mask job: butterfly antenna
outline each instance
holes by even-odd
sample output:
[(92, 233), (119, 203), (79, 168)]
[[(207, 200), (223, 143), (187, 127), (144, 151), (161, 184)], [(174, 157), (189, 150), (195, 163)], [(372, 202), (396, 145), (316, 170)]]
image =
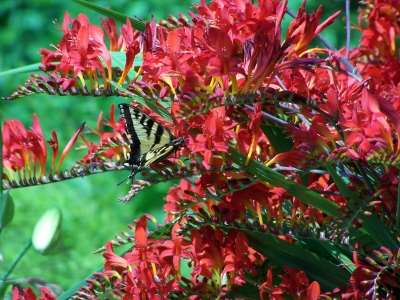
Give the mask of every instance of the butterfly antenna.
[(116, 185), (119, 186), (124, 182), (127, 181), (127, 183), (128, 183), (127, 179), (128, 179), (132, 176), (129, 176), (125, 179), (121, 181), (121, 182)]
[(119, 186), (124, 182), (126, 181), (128, 182), (125, 183), (128, 183), (129, 181), (127, 181), (130, 177), (131, 179), (131, 184), (133, 184), (134, 177), (135, 175), (138, 171), (138, 167), (136, 166), (132, 166), (132, 170), (130, 175), (125, 179), (116, 185)]

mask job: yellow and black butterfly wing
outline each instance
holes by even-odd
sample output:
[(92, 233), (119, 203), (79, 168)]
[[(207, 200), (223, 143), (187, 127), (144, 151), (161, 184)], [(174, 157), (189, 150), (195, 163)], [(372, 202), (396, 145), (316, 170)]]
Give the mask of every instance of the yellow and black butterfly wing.
[(137, 172), (154, 162), (159, 162), (173, 153), (183, 144), (184, 140), (183, 138), (176, 139), (172, 133), (148, 115), (136, 108), (127, 104), (119, 104), (120, 112), (125, 121), (125, 128), (131, 140), (130, 143), (130, 151), (127, 163), (134, 168), (135, 168), (131, 175), (132, 176)]

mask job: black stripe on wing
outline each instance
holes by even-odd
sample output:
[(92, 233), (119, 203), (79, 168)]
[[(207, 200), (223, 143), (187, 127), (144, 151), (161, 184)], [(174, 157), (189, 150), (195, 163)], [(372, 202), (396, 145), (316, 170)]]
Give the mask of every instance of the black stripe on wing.
[(131, 176), (145, 167), (154, 162), (159, 162), (173, 153), (183, 144), (184, 140), (183, 138), (176, 139), (169, 130), (166, 129), (152, 118), (138, 109), (127, 104), (119, 104), (120, 112), (122, 116), (125, 120), (127, 133), (130, 135), (131, 140), (129, 157), (128, 162), (131, 166), (136, 166)]
[(141, 153), (140, 148), (140, 141), (134, 128), (133, 119), (130, 113), (129, 109), (129, 105), (125, 104), (119, 104), (120, 112), (120, 113), (125, 121), (125, 127), (126, 131), (129, 135), (130, 139), (130, 151), (128, 163), (138, 165), (139, 159)]

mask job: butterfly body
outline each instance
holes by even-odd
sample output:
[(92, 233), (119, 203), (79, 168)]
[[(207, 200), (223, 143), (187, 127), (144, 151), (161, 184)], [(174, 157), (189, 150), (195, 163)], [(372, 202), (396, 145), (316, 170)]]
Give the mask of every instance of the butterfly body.
[(151, 163), (161, 161), (179, 149), (183, 144), (185, 140), (184, 138), (177, 138), (168, 130), (148, 115), (136, 108), (127, 104), (119, 104), (120, 113), (125, 121), (125, 128), (130, 138), (130, 151), (128, 154), (127, 164), (132, 167), (132, 174), (128, 177), (133, 177), (138, 172), (150, 165)]

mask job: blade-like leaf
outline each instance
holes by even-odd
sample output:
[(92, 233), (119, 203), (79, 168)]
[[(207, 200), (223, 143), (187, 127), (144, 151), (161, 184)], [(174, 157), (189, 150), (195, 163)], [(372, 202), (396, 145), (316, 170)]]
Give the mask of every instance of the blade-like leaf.
[(372, 215), (368, 215), (360, 214), (360, 218), (363, 222), (363, 226), (375, 241), (381, 246), (385, 246), (392, 249), (397, 249), (400, 247), (400, 243), (396, 239), (396, 234), (390, 231), (390, 230), (377, 216), (373, 211)]
[(171, 235), (171, 231), (174, 225), (174, 223), (172, 222), (165, 225), (153, 232), (149, 235), (149, 238), (160, 240), (161, 238), (170, 237)]
[(360, 228), (358, 229), (354, 229), (350, 230), (349, 238), (349, 242), (352, 246), (356, 247), (357, 243), (359, 247), (361, 246), (363, 250), (367, 253), (373, 250), (378, 248), (379, 246), (375, 240), (368, 234), (364, 228)]
[[(8, 76), (18, 74), (37, 72), (43, 73), (44, 72), (38, 68), (42, 64), (40, 63), (37, 63), (29, 65), (9, 70), (2, 72), (0, 72), (0, 77), (3, 76)], [(126, 52), (118, 52), (114, 51), (116, 52), (110, 52), (113, 64), (113, 67), (117, 67), (123, 70), (125, 65), (126, 57)], [(142, 58), (138, 57), (136, 57), (134, 61), (134, 66), (140, 66), (142, 63)], [(129, 77), (133, 78), (135, 74), (132, 70), (128, 74)], [(103, 64), (105, 66), (104, 61)], [(57, 64), (56, 62), (55, 65)]]
[(264, 124), (260, 125), (260, 126), (263, 132), (266, 136), (276, 152), (277, 153), (282, 153), (291, 150), (294, 144), (293, 140), (289, 138), (289, 136), (287, 132), (284, 127)]
[(81, 0), (71, 0), (79, 4), (99, 13), (103, 15), (111, 18), (122, 23), (126, 23), (126, 19), (129, 18), (133, 28), (134, 28), (142, 32), (144, 32), (145, 28), (145, 23), (134, 19), (130, 17), (115, 11), (93, 4), (93, 3)]
[(132, 101), (132, 100), (142, 105), (147, 107), (151, 110), (159, 115), (164, 118), (167, 122), (172, 123), (171, 115), (166, 111), (157, 106), (156, 104), (149, 101), (147, 101), (134, 94), (133, 94), (128, 90), (122, 87), (123, 86), (118, 86), (116, 82), (110, 81), (110, 84), (114, 86), (115, 88), (125, 92), (130, 97), (129, 100)]
[(5, 191), (4, 193), (0, 195), (0, 231), (4, 229), (12, 220), (14, 215), (14, 211), (15, 207), (14, 202), (9, 192), (10, 191)]
[(351, 274), (355, 269), (354, 264), (349, 262), (352, 256), (352, 252), (346, 247), (340, 244), (336, 244), (332, 242), (325, 240), (321, 240), (313, 238), (304, 238), (298, 237), (299, 243), (306, 247), (306, 249), (316, 254), (320, 257), (324, 258), (338, 265), (343, 265)]
[[(122, 70), (124, 69), (126, 61), (126, 52), (110, 52), (110, 53), (112, 60), (112, 66), (115, 67), (116, 67)], [(133, 66), (141, 66), (142, 62), (142, 58), (140, 57), (135, 57), (134, 61)], [(133, 78), (136, 74), (132, 68), (128, 73), (128, 78)]]
[[(297, 198), (301, 201), (331, 216), (340, 217), (338, 210), (339, 206), (305, 187), (297, 183), (287, 179), (281, 174), (252, 159), (251, 159), (246, 169), (247, 172), (257, 176), (262, 180), (267, 182), (274, 186), (283, 188), (291, 195)], [(230, 147), (231, 154), (227, 154), (228, 158), (240, 166), (245, 166), (246, 156), (232, 147)]]
[[(396, 234), (392, 233), (390, 229), (379, 219), (372, 210), (371, 215), (367, 215), (360, 211), (359, 210), (358, 216), (363, 222), (363, 227), (370, 236), (376, 241), (378, 245), (382, 245), (392, 249), (397, 249), (400, 247), (400, 243), (395, 238)], [(325, 167), (336, 184), (343, 196), (351, 199), (357, 203), (363, 203), (362, 199), (358, 198), (349, 188), (339, 175), (337, 174), (332, 166), (327, 164)], [(357, 208), (349, 202), (349, 207), (356, 212)]]
[(298, 268), (304, 271), (310, 279), (318, 281), (323, 289), (327, 290), (331, 290), (337, 287), (346, 286), (351, 274), (342, 268), (337, 266), (329, 261), (320, 257), (319, 256), (296, 245), (280, 239), (272, 234), (268, 233), (255, 232), (246, 230), (242, 230), (246, 235), (251, 247), (265, 256), (270, 260), (280, 265), (285, 265), (294, 268)]
[[(89, 275), (74, 286), (56, 298), (59, 300), (66, 300), (71, 298), (81, 287), (89, 285), (88, 284), (86, 280), (94, 277), (92, 276), (94, 275)], [(103, 267), (102, 267), (95, 272), (101, 272), (103, 271)]]
[(0, 281), (0, 297), (4, 299), (8, 299), (3, 296), (10, 290), (11, 290), (12, 286), (12, 284), (11, 283), (7, 283), (1, 280)]
[(226, 299), (257, 299), (261, 296), (260, 295), (259, 289), (257, 285), (254, 285), (248, 282), (246, 282), (246, 284), (242, 286), (238, 286), (234, 288), (236, 289), (232, 289), (225, 295)]
[(0, 76), (8, 76), (18, 74), (36, 72), (43, 72), (39, 69), (40, 63), (36, 63), (34, 64), (33, 64), (17, 68), (9, 70), (2, 72), (0, 72)]

